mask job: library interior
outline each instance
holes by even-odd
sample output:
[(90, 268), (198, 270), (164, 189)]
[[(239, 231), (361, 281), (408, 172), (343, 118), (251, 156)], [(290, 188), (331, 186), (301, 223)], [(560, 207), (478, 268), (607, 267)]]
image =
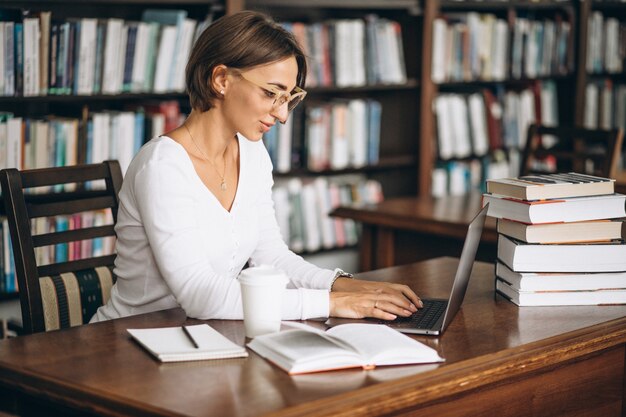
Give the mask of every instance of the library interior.
[[(194, 415), (245, 416), (377, 416), (381, 415), (626, 416), (626, 111), (626, 0), (3, 0), (0, 11), (0, 416)], [(237, 276), (258, 266), (286, 276), (287, 285), (270, 304), (282, 319), (279, 332), (250, 338), (251, 292)], [(430, 300), (443, 301), (438, 333), (405, 331), (430, 308)], [(258, 138), (244, 136), (244, 110), (253, 110), (254, 100), (270, 103)], [(218, 46), (230, 35), (243, 39), (260, 18), (275, 38), (259, 31), (247, 41)], [(469, 247), (477, 214), (488, 205), (478, 247)], [(210, 139), (232, 126), (237, 126), (220, 156)], [(240, 15), (252, 22), (233, 29)], [(268, 50), (263, 35), (280, 47)], [(218, 33), (217, 24), (236, 22)], [(459, 290), (464, 272), (470, 280)]]

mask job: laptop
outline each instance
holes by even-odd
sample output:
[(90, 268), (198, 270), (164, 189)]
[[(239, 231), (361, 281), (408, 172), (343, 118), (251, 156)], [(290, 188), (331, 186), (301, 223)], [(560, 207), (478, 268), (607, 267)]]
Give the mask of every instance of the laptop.
[(370, 319), (357, 320), (336, 318), (331, 318), (326, 321), (327, 325), (331, 327), (342, 324), (359, 322), (364, 323), (384, 324), (404, 333), (427, 335), (439, 335), (447, 328), (460, 308), (466, 292), (485, 221), (489, 204), (486, 204), (470, 223), (468, 229), (449, 299), (421, 299), (425, 306), (409, 317), (399, 317), (393, 321)]

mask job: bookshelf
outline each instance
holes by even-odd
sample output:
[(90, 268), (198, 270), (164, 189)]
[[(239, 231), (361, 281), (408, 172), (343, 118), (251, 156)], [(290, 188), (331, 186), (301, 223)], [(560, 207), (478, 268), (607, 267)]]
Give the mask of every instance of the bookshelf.
[[(626, 128), (626, 75), (623, 52), (620, 60), (607, 65), (607, 56), (616, 57), (615, 51), (625, 48), (623, 33), (626, 29), (626, 3), (617, 1), (595, 1), (580, 2), (580, 21), (578, 41), (579, 41), (577, 64), (578, 68), (576, 81), (575, 108), (575, 122), (580, 127), (610, 129), (618, 127)], [(616, 187), (618, 192), (626, 192), (626, 174), (625, 151), (623, 148), (617, 179)], [(600, 24), (602, 39), (598, 39), (598, 32), (594, 33), (594, 25)], [(611, 20), (614, 30), (612, 35), (608, 35)], [(609, 42), (608, 37), (613, 37)]]
[[(509, 144), (506, 130), (501, 132), (505, 142), (493, 145), (489, 136), (488, 151), (476, 149), (473, 115), (468, 104), (468, 136), (472, 136), (470, 148), (459, 154), (441, 151), (448, 149), (458, 149), (459, 145), (444, 147), (442, 141), (445, 136), (438, 125), (438, 113), (443, 113), (443, 109), (450, 108), (450, 104), (436, 105), (442, 97), (460, 97), (469, 102), (470, 95), (481, 94), (485, 102), (484, 107), (488, 125), (493, 103), (497, 104), (499, 113), (507, 115), (504, 98), (519, 96), (521, 103), (524, 94), (534, 93), (536, 102), (544, 88), (556, 91), (554, 102), (558, 109), (552, 117), (562, 124), (573, 123), (574, 112), (573, 101), (567, 92), (574, 90), (577, 81), (574, 54), (577, 38), (577, 2), (563, 1), (543, 1), (539, 2), (523, 1), (510, 2), (496, 1), (424, 1), (421, 88), (418, 177), (418, 194), (423, 196), (432, 195), (442, 195), (440, 189), (441, 181), (433, 181), (442, 165), (447, 172), (445, 182), (453, 182), (450, 166), (467, 165), (472, 168), (463, 177), (479, 172), (476, 184), (483, 183), (485, 172), (491, 168), (489, 160), (505, 159), (504, 171), (499, 171), (496, 175), (508, 176), (514, 169), (509, 165), (511, 158), (509, 148), (523, 148), (522, 134), (516, 135), (520, 143)], [(521, 22), (532, 27), (537, 22), (542, 31), (548, 24), (556, 35), (565, 33), (563, 22), (569, 23), (570, 35), (552, 40), (566, 45), (563, 57), (552, 54), (551, 58), (555, 63), (539, 65), (531, 71), (526, 66), (526, 49), (520, 49), (523, 58), (514, 59), (514, 38)], [(473, 60), (473, 56), (481, 54), (481, 46), (472, 42), (472, 24), (486, 25), (489, 18), (494, 26), (500, 24), (506, 29), (503, 34), (505, 38), (501, 64), (497, 73), (494, 49), (487, 60)], [(460, 36), (462, 47), (443, 57), (434, 43), (441, 45), (440, 39), (445, 39), (444, 48), (457, 41), (449, 35), (452, 30), (453, 36)], [(462, 56), (460, 70), (455, 72), (453, 67), (442, 66), (442, 62), (457, 64), (454, 60), (458, 55)], [(495, 102), (488, 102), (486, 90), (495, 98)], [(450, 184), (446, 193), (459, 193), (458, 187), (452, 192)], [(454, 120), (455, 110), (445, 115)], [(505, 129), (502, 118), (498, 123), (499, 129)], [(487, 125), (483, 132), (490, 136), (490, 129)], [(478, 73), (474, 67), (475, 63), (479, 64)], [(493, 66), (491, 73), (484, 70)], [(520, 115), (519, 124), (524, 123)], [(446, 29), (441, 29), (443, 21)], [(515, 74), (514, 68), (520, 69)]]

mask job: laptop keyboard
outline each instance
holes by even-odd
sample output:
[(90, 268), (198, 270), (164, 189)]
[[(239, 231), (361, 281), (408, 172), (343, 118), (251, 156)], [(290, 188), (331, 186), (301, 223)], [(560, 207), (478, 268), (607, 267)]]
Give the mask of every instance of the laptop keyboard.
[(399, 317), (392, 321), (387, 323), (399, 324), (403, 327), (419, 328), (428, 329), (432, 328), (437, 321), (444, 312), (448, 303), (448, 300), (422, 300), (424, 307), (420, 309), (411, 316), (409, 317)]

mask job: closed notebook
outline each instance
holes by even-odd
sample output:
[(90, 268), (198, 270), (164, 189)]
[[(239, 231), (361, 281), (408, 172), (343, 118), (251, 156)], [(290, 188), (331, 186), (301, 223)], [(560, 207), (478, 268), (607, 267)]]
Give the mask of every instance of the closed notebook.
[[(161, 362), (172, 362), (248, 357), (246, 348), (236, 344), (206, 324), (200, 325), (186, 326), (190, 336), (185, 333), (182, 327), (174, 327), (143, 329), (127, 329), (131, 336), (141, 345)], [(194, 347), (192, 338), (199, 347)]]

